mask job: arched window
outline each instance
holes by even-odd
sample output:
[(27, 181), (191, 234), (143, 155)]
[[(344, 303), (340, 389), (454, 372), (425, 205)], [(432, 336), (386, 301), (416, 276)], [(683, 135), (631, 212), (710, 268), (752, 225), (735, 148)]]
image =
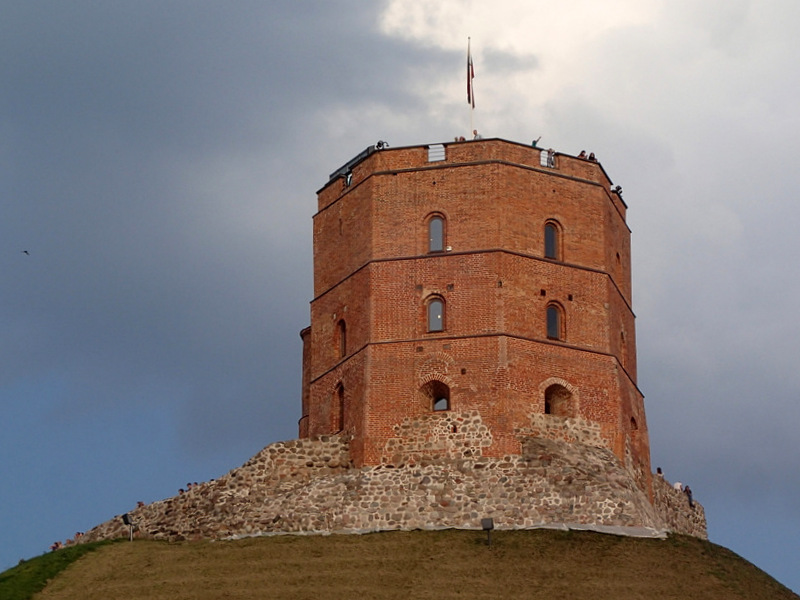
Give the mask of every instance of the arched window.
[(561, 259), (560, 245), (560, 229), (557, 223), (553, 221), (549, 221), (545, 223), (544, 232), (544, 256), (547, 258), (559, 260)]
[(337, 330), (338, 354), (339, 358), (345, 358), (347, 351), (346, 326), (344, 319), (340, 319), (337, 324)]
[(551, 304), (547, 306), (546, 313), (546, 334), (548, 339), (563, 340), (564, 338), (564, 330), (562, 310), (560, 306), (556, 304)]
[(427, 326), (429, 332), (438, 332), (444, 330), (444, 301), (439, 297), (432, 297), (427, 304)]
[(429, 409), (437, 412), (442, 411), (450, 410), (451, 406), (450, 399), (450, 388), (442, 382), (434, 380), (424, 385), (420, 390), (421, 395)]
[(429, 219), (428, 224), (429, 252), (443, 252), (445, 249), (445, 223), (444, 218), (438, 215), (434, 215)]
[(576, 413), (575, 404), (572, 393), (565, 387), (559, 384), (552, 384), (545, 391), (545, 395), (544, 410), (545, 414), (550, 414), (563, 417), (575, 417)]

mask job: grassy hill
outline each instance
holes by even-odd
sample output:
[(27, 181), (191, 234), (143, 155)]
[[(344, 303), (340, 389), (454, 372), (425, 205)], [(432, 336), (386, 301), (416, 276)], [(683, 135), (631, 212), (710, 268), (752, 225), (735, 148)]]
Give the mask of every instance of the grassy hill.
[[(186, 542), (173, 544), (145, 541), (110, 543), (86, 552), (52, 579), (36, 599), (126, 600), (131, 599), (310, 599), (317, 600), (351, 598), (376, 599), (525, 598), (615, 600), (648, 599), (800, 599), (758, 568), (723, 547), (690, 537), (672, 536), (666, 540), (628, 538), (587, 532), (536, 531), (494, 531), (490, 547), (483, 532), (449, 530), (436, 532), (391, 532), (365, 535), (285, 536), (222, 542)], [(62, 550), (24, 563), (0, 575), (0, 599), (13, 600), (26, 598), (18, 584), (37, 569), (37, 561), (52, 561)]]

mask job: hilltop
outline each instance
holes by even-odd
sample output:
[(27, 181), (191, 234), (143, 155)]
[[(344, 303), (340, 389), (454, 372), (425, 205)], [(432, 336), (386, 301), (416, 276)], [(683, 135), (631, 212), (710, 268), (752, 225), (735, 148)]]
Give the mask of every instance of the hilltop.
[[(389, 532), (365, 535), (277, 536), (218, 542), (205, 541), (172, 543), (149, 541), (121, 542), (101, 547), (83, 556), (51, 581), (37, 599), (188, 599), (237, 598), (336, 599), (356, 596), (379, 599), (472, 598), (571, 598), (630, 600), (644, 598), (764, 599), (775, 600), (800, 598), (759, 569), (724, 547), (692, 537), (672, 534), (667, 540), (641, 539), (584, 532), (546, 530), (493, 532), (491, 547), (481, 531), (447, 530), (443, 531)], [(23, 565), (0, 576), (0, 596), (8, 597), (4, 589)]]

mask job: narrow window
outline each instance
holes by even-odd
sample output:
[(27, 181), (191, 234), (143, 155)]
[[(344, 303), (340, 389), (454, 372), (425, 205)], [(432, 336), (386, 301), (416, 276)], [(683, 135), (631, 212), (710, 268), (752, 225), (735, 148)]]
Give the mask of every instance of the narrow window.
[(345, 358), (347, 351), (346, 324), (343, 319), (338, 321), (337, 326), (338, 352), (339, 358)]
[(627, 347), (626, 340), (624, 332), (620, 332), (620, 348), (621, 360), (623, 367), (627, 367)]
[(444, 302), (439, 298), (433, 298), (428, 303), (427, 309), (428, 325), (428, 331), (433, 332), (444, 331)]
[(560, 259), (559, 246), (559, 230), (556, 224), (552, 222), (546, 222), (544, 230), (544, 236), (545, 246), (544, 250), (546, 258), (556, 259)]
[(429, 252), (444, 252), (444, 219), (439, 216), (433, 216), (428, 223), (429, 245)]
[(334, 396), (335, 396), (336, 424), (336, 431), (340, 432), (344, 430), (344, 401), (345, 397), (343, 384), (339, 383), (336, 388)]
[(558, 340), (562, 339), (562, 317), (560, 307), (551, 304), (547, 307), (546, 318), (547, 337), (550, 339), (554, 339)]

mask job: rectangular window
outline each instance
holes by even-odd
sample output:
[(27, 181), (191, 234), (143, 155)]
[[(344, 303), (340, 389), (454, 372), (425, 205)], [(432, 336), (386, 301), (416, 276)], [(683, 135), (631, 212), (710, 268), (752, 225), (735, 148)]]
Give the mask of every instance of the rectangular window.
[(549, 166), (548, 165), (548, 153), (546, 150), (542, 150), (541, 152), (540, 150), (540, 166), (545, 167)]
[(551, 149), (546, 150), (540, 150), (540, 165), (544, 167), (555, 168), (555, 151)]
[(434, 162), (441, 161), (445, 160), (445, 146), (441, 144), (428, 145), (428, 162)]

